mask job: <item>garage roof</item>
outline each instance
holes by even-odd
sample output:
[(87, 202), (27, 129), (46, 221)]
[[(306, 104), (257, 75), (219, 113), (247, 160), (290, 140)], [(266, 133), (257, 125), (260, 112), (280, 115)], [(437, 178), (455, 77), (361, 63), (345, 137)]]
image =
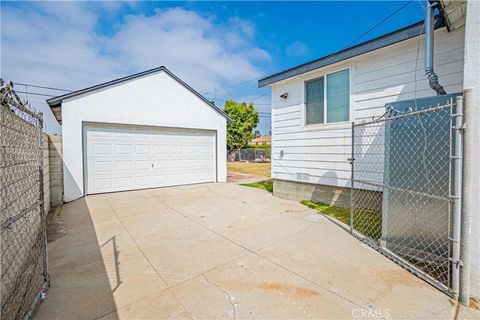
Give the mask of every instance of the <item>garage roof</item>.
[(89, 87), (75, 91), (46, 100), (55, 117), (60, 124), (62, 123), (61, 110), (62, 102), (67, 99), (114, 85), (122, 82), (131, 80), (136, 78), (155, 73), (162, 71), (166, 73), (202, 100), (208, 105), (218, 112), (226, 118), (229, 123), (231, 120), (225, 112), (216, 106), (210, 101), (195, 90), (183, 81), (170, 71), (164, 66), (160, 66), (160, 67), (148, 70), (124, 77), (113, 80)]
[[(416, 37), (424, 33), (423, 20), (416, 23), (386, 34), (368, 41), (359, 44), (339, 51), (309, 62), (300, 65), (280, 72), (267, 77), (263, 78), (258, 81), (258, 86), (259, 88), (270, 85), (276, 82), (280, 81), (320, 68), (357, 56), (406, 40)], [(442, 15), (437, 15), (435, 21), (434, 28), (437, 29), (444, 27), (445, 25)]]

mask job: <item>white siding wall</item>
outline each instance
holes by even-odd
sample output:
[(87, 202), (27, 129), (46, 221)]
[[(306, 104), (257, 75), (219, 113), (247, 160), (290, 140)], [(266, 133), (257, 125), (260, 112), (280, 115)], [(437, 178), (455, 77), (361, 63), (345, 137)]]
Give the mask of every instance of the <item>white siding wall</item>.
[[(382, 115), (385, 103), (415, 98), (415, 69), (418, 44), (419, 46), (416, 73), (417, 97), (433, 96), (435, 92), (430, 89), (424, 74), (424, 37), (422, 36), (387, 47), (292, 78), (281, 81), (272, 86), (272, 178), (347, 187), (350, 176), (350, 166), (346, 159), (350, 157), (351, 147), (351, 122), (304, 126), (304, 81), (332, 72), (347, 68), (351, 69), (351, 120), (360, 120)], [(463, 90), (463, 62), (464, 28), (448, 33), (444, 28), (435, 32), (435, 70), (448, 93), (458, 92)], [(282, 99), (279, 95), (288, 92), (288, 99)], [(280, 151), (283, 151), (283, 156), (280, 160)]]

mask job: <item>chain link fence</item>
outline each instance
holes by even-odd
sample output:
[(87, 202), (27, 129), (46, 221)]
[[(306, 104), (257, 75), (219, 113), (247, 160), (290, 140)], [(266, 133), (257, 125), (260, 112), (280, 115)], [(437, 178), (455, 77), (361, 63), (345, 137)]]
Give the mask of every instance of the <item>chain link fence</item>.
[(47, 268), (46, 225), (43, 196), (43, 180), (42, 117), (41, 113), (35, 112), (28, 103), (21, 101), (14, 91), (11, 83), (6, 84), (0, 79), (1, 86), (0, 97), (1, 104), (0, 113), (0, 174), (1, 192), (0, 196), (1, 248), (1, 319), (18, 319), (31, 318), (34, 310), (43, 297), (49, 283)]
[(403, 104), (397, 104), (397, 108), (390, 106), (384, 116), (370, 121), (352, 123), (352, 168), (350, 222), (352, 231), (369, 245), (385, 254), (408, 269), (446, 292), (452, 291), (452, 250), (456, 249), (452, 244), (452, 230), (457, 227), (452, 224), (459, 220), (459, 216), (454, 217), (455, 207), (460, 205), (453, 189), (455, 179), (461, 179), (461, 175), (454, 173), (460, 157), (455, 154), (455, 143), (459, 144), (456, 126), (461, 126), (461, 113), (456, 114), (455, 99), (451, 96), (444, 105), (440, 105), (423, 100), (423, 106)]
[(271, 162), (271, 147), (265, 148), (246, 148), (240, 149), (229, 154), (229, 161), (235, 161), (258, 162)]

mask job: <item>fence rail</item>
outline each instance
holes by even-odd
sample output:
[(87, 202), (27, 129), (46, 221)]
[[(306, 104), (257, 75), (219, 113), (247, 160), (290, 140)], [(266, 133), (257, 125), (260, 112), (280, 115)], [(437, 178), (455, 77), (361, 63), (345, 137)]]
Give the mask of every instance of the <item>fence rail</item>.
[(352, 233), (374, 248), (450, 295), (456, 295), (458, 291), (458, 233), (454, 231), (458, 228), (460, 201), (456, 201), (461, 195), (458, 187), (461, 183), (461, 133), (462, 121), (461, 112), (452, 96), (447, 104), (436, 105), (433, 98), (431, 105), (425, 104), (407, 108), (403, 111), (392, 109), (379, 119), (352, 123), (352, 154), (350, 159), (352, 167), (350, 217), (350, 225)]
[(47, 260), (46, 224), (44, 202), (43, 183), (42, 114), (33, 110), (29, 104), (21, 100), (16, 94), (11, 83), (5, 83), (0, 79), (1, 88), (0, 93), (0, 144), (0, 196), (1, 268), (1, 313), (2, 319), (20, 319), (31, 318), (36, 307), (43, 297), (49, 283)]

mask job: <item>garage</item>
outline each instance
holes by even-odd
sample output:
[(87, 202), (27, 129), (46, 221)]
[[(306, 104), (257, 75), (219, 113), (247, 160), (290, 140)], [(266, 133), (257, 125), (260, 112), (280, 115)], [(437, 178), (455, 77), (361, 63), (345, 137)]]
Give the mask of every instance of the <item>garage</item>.
[(62, 148), (64, 201), (68, 202), (89, 194), (93, 194), (192, 184), (226, 182), (226, 125), (230, 120), (225, 113), (163, 66), (52, 98), (47, 101), (57, 120), (62, 126)]
[(85, 132), (86, 142), (85, 147), (87, 179), (87, 194), (110, 192), (179, 185), (216, 182), (215, 148), (215, 132), (206, 130), (196, 130), (150, 127), (90, 124), (85, 126)]

